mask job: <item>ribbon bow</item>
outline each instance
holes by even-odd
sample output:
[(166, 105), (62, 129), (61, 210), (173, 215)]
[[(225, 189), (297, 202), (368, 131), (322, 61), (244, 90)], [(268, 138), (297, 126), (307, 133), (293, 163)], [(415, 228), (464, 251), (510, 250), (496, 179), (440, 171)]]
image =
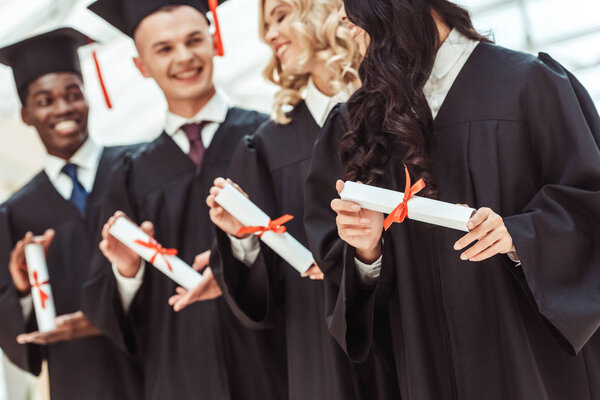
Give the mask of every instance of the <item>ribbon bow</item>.
[(134, 243), (138, 244), (144, 247), (155, 250), (154, 254), (150, 260), (153, 265), (155, 260), (158, 255), (161, 255), (167, 266), (169, 271), (173, 272), (172, 267), (168, 260), (165, 256), (173, 256), (177, 255), (177, 250), (173, 249), (165, 248), (161, 245), (152, 237), (150, 237), (147, 243), (139, 239), (134, 241)]
[(253, 233), (257, 233), (260, 238), (266, 231), (271, 231), (278, 234), (282, 234), (286, 232), (286, 227), (282, 225), (295, 218), (291, 215), (287, 214), (282, 216), (275, 220), (269, 220), (268, 226), (265, 227), (261, 226), (253, 226), (243, 227), (239, 229), (236, 235), (248, 234)]
[(33, 281), (31, 284), (32, 287), (37, 289), (39, 292), (40, 297), (41, 301), (41, 305), (44, 310), (46, 302), (50, 298), (49, 295), (42, 290), (42, 285), (50, 284), (49, 283), (49, 281), (39, 282), (37, 271), (33, 271), (32, 273)]
[(408, 212), (407, 205), (408, 200), (421, 190), (426, 186), (424, 181), (420, 178), (411, 188), (411, 181), (409, 173), (405, 164), (404, 166), (405, 170), (406, 182), (404, 196), (403, 200), (388, 216), (384, 221), (384, 227), (386, 232), (393, 223), (402, 223), (407, 216)]

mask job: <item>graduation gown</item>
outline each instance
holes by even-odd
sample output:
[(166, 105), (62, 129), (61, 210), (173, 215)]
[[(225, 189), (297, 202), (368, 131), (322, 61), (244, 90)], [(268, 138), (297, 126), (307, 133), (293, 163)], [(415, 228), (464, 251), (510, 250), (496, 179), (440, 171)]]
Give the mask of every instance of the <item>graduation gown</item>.
[(141, 399), (141, 378), (139, 369), (127, 354), (119, 350), (104, 336), (97, 336), (42, 346), (17, 344), (16, 335), (37, 329), (34, 311), (28, 321), (24, 320), (17, 292), (13, 284), (8, 267), (10, 254), (16, 243), (28, 230), (39, 236), (48, 228), (55, 228), (56, 234), (47, 254), (47, 261), (57, 315), (72, 313), (81, 309), (80, 298), (82, 284), (87, 277), (92, 252), (96, 249), (94, 238), (98, 229), (98, 220), (108, 181), (109, 171), (118, 160), (124, 157), (131, 147), (104, 148), (99, 164), (93, 188), (87, 199), (85, 217), (67, 200), (58, 193), (45, 172), (41, 172), (0, 207), (0, 256), (2, 260), (0, 271), (0, 317), (3, 321), (0, 328), (0, 345), (11, 361), (23, 369), (37, 375), (40, 371), (43, 358), (48, 360), (51, 399), (99, 399)]
[[(503, 216), (523, 265), (518, 267), (503, 254), (478, 263), (462, 261), (452, 245), (465, 233), (409, 220), (392, 226), (384, 235), (383, 263), (379, 282), (373, 290), (360, 285), (354, 266), (354, 251), (336, 236), (335, 215), (328, 206), (335, 196), (335, 180), (343, 176), (343, 166), (337, 155), (340, 136), (346, 131), (344, 109), (334, 111), (317, 145), (306, 187), (306, 227), (310, 245), (326, 273), (333, 301), (329, 330), (353, 359), (363, 359), (379, 329), (375, 313), (378, 304), (386, 304), (389, 315), (398, 374), (403, 399), (591, 399), (600, 396), (600, 370), (597, 328), (600, 323), (600, 228), (600, 119), (587, 92), (573, 76), (545, 53), (535, 57), (481, 42), (458, 75), (435, 121), (429, 151), (435, 180), (443, 201), (489, 207)], [(403, 191), (405, 179), (402, 160), (392, 154), (387, 173), (390, 189)]]
[[(230, 240), (224, 232), (217, 230), (217, 246), (212, 253), (211, 262), (216, 276), (233, 311), (246, 326), (257, 329), (270, 328), (286, 338), (289, 398), (297, 400), (308, 399), (321, 400), (382, 399), (396, 398), (397, 390), (392, 358), (370, 355), (367, 362), (355, 364), (350, 361), (328, 333), (325, 318), (323, 282), (304, 278), (293, 268), (261, 242), (261, 254), (252, 266), (248, 267), (233, 257)], [(274, 219), (286, 213), (296, 217), (286, 224), (287, 231), (306, 246), (307, 241), (303, 225), (304, 208), (302, 190), (312, 155), (313, 144), (320, 131), (305, 103), (301, 102), (294, 108), (289, 125), (281, 125), (269, 120), (252, 136), (246, 137), (237, 149), (228, 176), (248, 193), (251, 200)], [(282, 328), (279, 317), (284, 314), (285, 324)]]
[[(196, 303), (177, 313), (168, 304), (168, 298), (174, 294), (177, 284), (146, 263), (142, 286), (135, 297), (127, 316), (123, 313), (115, 278), (109, 262), (100, 253), (84, 292), (84, 309), (95, 323), (107, 332), (116, 344), (138, 358), (143, 366), (145, 392), (148, 399), (281, 399), (285, 390), (285, 374), (272, 359), (284, 355), (270, 352), (270, 346), (276, 339), (265, 333), (247, 330), (236, 320), (222, 298)], [(143, 151), (125, 162), (112, 177), (104, 214), (106, 219), (116, 211), (121, 210), (137, 223), (147, 220), (154, 223), (157, 240), (164, 246), (178, 249), (178, 257), (191, 265), (196, 255), (209, 249), (214, 237), (214, 229), (209, 218), (209, 211), (205, 201), (215, 177), (226, 175), (235, 148), (243, 136), (254, 132), (267, 116), (237, 108), (231, 108), (204, 154), (200, 169), (181, 150), (165, 132)]]

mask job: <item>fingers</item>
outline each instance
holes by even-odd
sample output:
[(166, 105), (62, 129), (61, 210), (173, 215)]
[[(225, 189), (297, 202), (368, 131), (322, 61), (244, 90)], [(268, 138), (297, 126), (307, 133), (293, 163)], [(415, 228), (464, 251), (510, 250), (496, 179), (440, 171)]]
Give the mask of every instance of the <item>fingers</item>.
[(483, 251), (472, 257), (469, 260), (473, 262), (479, 262), (487, 259), (504, 252), (503, 250), (508, 242), (513, 242), (509, 239), (504, 237)]
[(249, 198), (249, 195), (243, 190), (242, 189), (239, 185), (231, 180), (232, 179), (227, 178), (227, 182), (229, 183), (236, 189), (240, 192), (247, 198)]
[(337, 215), (336, 220), (336, 225), (343, 227), (364, 227), (368, 226), (372, 222), (369, 218), (361, 216), (357, 214), (347, 214), (343, 213)]
[(140, 228), (142, 231), (148, 235), (153, 237), (155, 234), (154, 226), (152, 222), (148, 221), (143, 221), (140, 227)]
[(478, 239), (477, 243), (467, 250), (461, 254), (460, 258), (463, 260), (470, 260), (477, 255), (501, 239), (506, 232), (506, 229), (502, 224), (486, 234), (482, 238)]
[(205, 268), (209, 263), (211, 253), (210, 249), (206, 251), (197, 255), (194, 260), (193, 267), (196, 271), (199, 271)]
[(312, 280), (323, 280), (324, 278), (324, 274), (316, 264), (312, 264), (314, 265), (311, 267), (300, 276), (305, 277), (307, 277)]
[(361, 211), (361, 206), (356, 203), (339, 199), (333, 199), (330, 204), (331, 208), (337, 213), (343, 213), (341, 212), (352, 213), (357, 213)]
[(497, 226), (503, 222), (501, 217), (493, 212), (489, 209), (479, 209), (469, 221), (467, 225), (473, 226), (470, 231), (455, 243), (454, 248), (456, 250), (461, 250), (469, 245), (474, 241), (482, 238)]
[(340, 180), (337, 180), (336, 183), (336, 190), (338, 193), (338, 195), (341, 195), (341, 193), (344, 187), (344, 181)]
[(218, 177), (213, 181), (213, 185), (220, 189), (222, 189), (224, 188), (227, 181), (222, 177)]

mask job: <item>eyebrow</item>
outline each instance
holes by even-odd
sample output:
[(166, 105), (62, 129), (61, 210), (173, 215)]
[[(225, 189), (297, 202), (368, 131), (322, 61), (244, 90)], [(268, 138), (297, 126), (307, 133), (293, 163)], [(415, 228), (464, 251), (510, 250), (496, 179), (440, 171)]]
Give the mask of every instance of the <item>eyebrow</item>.
[(51, 91), (43, 89), (42, 89), (33, 93), (32, 96), (35, 97), (41, 95), (51, 95)]
[[(157, 42), (151, 45), (152, 48), (160, 47), (165, 45), (169, 45), (171, 42), (171, 40), (162, 40), (164, 41)], [(199, 35), (204, 36), (204, 32), (200, 30), (198, 30), (190, 33), (185, 37), (188, 38)]]
[(273, 15), (278, 8), (285, 6), (285, 4), (279, 4), (276, 6), (270, 11), (269, 16), (273, 16)]

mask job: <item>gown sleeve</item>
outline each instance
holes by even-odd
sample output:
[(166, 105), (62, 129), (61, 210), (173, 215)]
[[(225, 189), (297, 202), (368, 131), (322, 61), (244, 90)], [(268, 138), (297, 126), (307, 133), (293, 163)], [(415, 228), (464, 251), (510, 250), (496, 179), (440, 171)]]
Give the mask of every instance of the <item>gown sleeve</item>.
[(36, 375), (40, 374), (43, 355), (43, 351), (40, 346), (33, 344), (22, 345), (17, 343), (16, 338), (21, 333), (38, 330), (33, 311), (28, 320), (24, 320), (21, 306), (18, 295), (13, 283), (8, 266), (11, 252), (18, 239), (13, 238), (10, 226), (10, 213), (7, 206), (0, 206), (0, 320), (2, 321), (0, 331), (0, 346), (12, 362), (20, 368)]
[[(280, 269), (276, 268), (276, 256), (267, 246), (260, 242), (261, 249), (258, 257), (252, 265), (247, 266), (233, 256), (229, 237), (217, 227), (216, 238), (211, 255), (210, 264), (226, 301), (237, 318), (247, 327), (253, 329), (273, 328), (274, 306), (280, 302), (282, 294), (280, 290), (282, 277)], [(241, 142), (236, 151), (229, 169), (229, 177), (243, 189), (254, 203), (272, 218), (276, 218), (277, 208), (275, 204), (271, 178), (267, 164), (263, 156), (263, 152), (260, 140), (256, 135), (248, 135)]]
[[(82, 295), (82, 310), (88, 317), (118, 348), (132, 356), (136, 355), (137, 350), (132, 317), (124, 312), (120, 299), (116, 281), (111, 264), (97, 247), (93, 252), (89, 277), (84, 284)], [(128, 179), (132, 157), (128, 155), (117, 164), (111, 173), (104, 206), (98, 226), (99, 233), (105, 222), (118, 210), (125, 212), (130, 218), (135, 218), (134, 209), (128, 189), (130, 187)], [(96, 242), (101, 241), (100, 236)]]
[(388, 261), (394, 258), (388, 256), (385, 247), (382, 262), (381, 274), (375, 287), (366, 287), (361, 284), (355, 265), (355, 250), (339, 238), (337, 231), (336, 214), (330, 207), (331, 200), (339, 197), (335, 187), (336, 180), (344, 178), (344, 168), (339, 156), (339, 141), (346, 128), (344, 121), (344, 106), (337, 106), (331, 113), (315, 145), (312, 161), (305, 186), (305, 227), (309, 245), (317, 263), (325, 275), (325, 309), (329, 332), (336, 340), (352, 361), (359, 362), (366, 360), (370, 352), (379, 318), (379, 306), (390, 293), (391, 278), (387, 276), (393, 272), (393, 266), (388, 266)]
[(519, 214), (504, 219), (522, 263), (522, 272), (516, 269), (515, 274), (521, 274), (541, 314), (545, 318), (559, 343), (571, 353), (578, 353), (600, 326), (600, 158), (600, 119), (591, 99), (580, 83), (567, 71), (547, 55), (541, 54), (529, 70), (527, 94), (529, 135), (534, 151), (532, 155), (538, 169), (540, 183), (538, 191)]

